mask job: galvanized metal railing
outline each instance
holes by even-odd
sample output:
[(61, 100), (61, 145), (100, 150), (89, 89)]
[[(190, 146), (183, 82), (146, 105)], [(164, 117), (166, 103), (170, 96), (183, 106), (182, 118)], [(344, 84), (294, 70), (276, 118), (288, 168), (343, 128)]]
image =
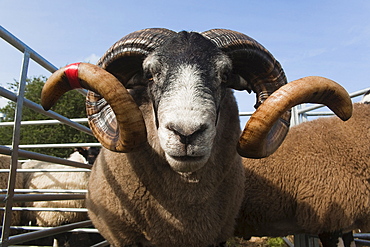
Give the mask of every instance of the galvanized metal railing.
[[(11, 155), (11, 162), (9, 171), (8, 185), (7, 189), (2, 191), (7, 193), (0, 195), (1, 200), (5, 202), (2, 231), (0, 242), (0, 246), (7, 246), (42, 237), (53, 235), (81, 227), (86, 227), (92, 225), (91, 221), (82, 222), (40, 231), (12, 236), (10, 236), (10, 224), (12, 208), (14, 202), (24, 201), (47, 200), (59, 200), (84, 199), (86, 191), (83, 193), (55, 194), (57, 193), (39, 194), (14, 194), (19, 191), (15, 189), (15, 180), (19, 156), (27, 158), (77, 167), (91, 169), (90, 165), (80, 163), (27, 151), (19, 148), (29, 148), (33, 146), (19, 146), (20, 128), (21, 124), (39, 124), (38, 121), (32, 121), (25, 123), (21, 121), (23, 106), (28, 107), (37, 112), (56, 119), (51, 121), (44, 121), (44, 123), (51, 124), (62, 123), (68, 125), (85, 133), (92, 135), (92, 130), (78, 123), (82, 121), (73, 121), (52, 111), (45, 112), (41, 106), (24, 98), (24, 93), (29, 63), (31, 59), (50, 72), (55, 72), (57, 68), (1, 26), (0, 27), (0, 37), (23, 53), (23, 59), (17, 95), (4, 88), (0, 87), (0, 95), (16, 103), (15, 120), (11, 123), (2, 123), (2, 126), (13, 125), (13, 140), (11, 146), (0, 146), (0, 153), (8, 155)], [(64, 144), (65, 147), (79, 146), (75, 144)], [(23, 208), (14, 208), (14, 210), (26, 210)], [(91, 146), (100, 144), (88, 144)], [(64, 146), (59, 143), (57, 146)], [(86, 146), (86, 144), (78, 144), (80, 145)], [(19, 172), (27, 172), (21, 170)]]
[[(306, 121), (308, 121), (308, 117), (334, 116), (333, 112), (328, 110), (319, 112), (314, 110), (316, 110), (322, 108), (323, 108), (327, 107), (321, 104), (303, 104), (292, 108), (291, 126), (294, 126)], [(370, 90), (370, 87), (363, 89), (349, 94), (352, 99), (363, 95)], [(239, 115), (243, 117), (251, 116), (254, 112), (240, 112)]]
[[(47, 70), (52, 73), (58, 69), (55, 66), (14, 36), (0, 25), (0, 37), (24, 54), (22, 63), (19, 87), (17, 95), (4, 88), (0, 87), (0, 95), (17, 103), (14, 122), (1, 122), (0, 126), (13, 126), (13, 141), (11, 146), (0, 145), (0, 154), (11, 155), (12, 159), (10, 169), (0, 169), (0, 172), (9, 172), (9, 181), (7, 189), (0, 189), (4, 194), (0, 195), (0, 199), (5, 201), (5, 207), (0, 208), (4, 210), (2, 233), (0, 241), (0, 245), (5, 247), (43, 237), (50, 236), (67, 231), (98, 232), (94, 229), (88, 228), (84, 228), (92, 225), (91, 221), (85, 221), (52, 228), (22, 226), (12, 227), (13, 229), (36, 230), (33, 232), (10, 236), (10, 214), (12, 210), (82, 212), (86, 212), (86, 209), (80, 209), (60, 208), (56, 209), (50, 208), (35, 208), (13, 207), (13, 202), (23, 201), (44, 200), (59, 200), (80, 199), (85, 197), (86, 190), (40, 190), (42, 189), (29, 190), (15, 189), (15, 177), (17, 172), (31, 172), (30, 170), (24, 169), (17, 169), (18, 157), (22, 157), (76, 167), (81, 169), (63, 169), (63, 172), (85, 172), (90, 170), (90, 165), (84, 164), (46, 155), (36, 153), (24, 150), (28, 148), (58, 147), (100, 146), (100, 143), (81, 143), (47, 144), (19, 145), (19, 136), (20, 125), (60, 124), (65, 124), (88, 134), (92, 135), (91, 130), (80, 123), (87, 123), (87, 118), (69, 119), (52, 111), (45, 112), (41, 106), (24, 98), (24, 91), (27, 75), (29, 60), (31, 59)], [(308, 117), (315, 116), (323, 116), (332, 115), (330, 111), (320, 112), (314, 112), (312, 111), (325, 106), (322, 105), (301, 105), (292, 109), (292, 126), (296, 125), (307, 120)], [(36, 111), (56, 120), (49, 120), (21, 121), (21, 115), (23, 106), (28, 107)], [(318, 241), (309, 241), (307, 235), (302, 238), (297, 236), (296, 246), (315, 246)], [(352, 98), (359, 96), (370, 90), (370, 87), (350, 94)], [(32, 169), (32, 172), (57, 172), (62, 170), (54, 169)], [(249, 116), (254, 112), (240, 112), (240, 116)], [(109, 244), (105, 241), (94, 246), (106, 246)], [(369, 245), (370, 241), (361, 239), (359, 242)], [(32, 193), (36, 194), (14, 194), (17, 193)], [(63, 191), (63, 195), (57, 194)]]
[[(307, 106), (305, 104), (300, 106), (295, 107), (296, 112), (292, 118), (293, 119), (295, 120), (292, 125), (296, 125), (303, 122), (308, 121), (308, 117), (326, 116), (330, 116), (334, 115), (334, 113), (330, 111), (316, 112), (313, 111), (324, 107), (326, 106), (320, 104), (316, 104)], [(351, 98), (353, 98), (364, 95), (364, 94), (370, 90), (370, 87), (363, 89), (349, 94)], [(296, 119), (293, 118), (298, 118)]]

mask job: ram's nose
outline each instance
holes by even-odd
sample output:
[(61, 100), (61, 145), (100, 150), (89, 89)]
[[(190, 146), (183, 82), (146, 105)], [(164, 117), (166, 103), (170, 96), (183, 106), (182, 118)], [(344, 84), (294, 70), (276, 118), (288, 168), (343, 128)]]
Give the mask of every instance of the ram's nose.
[(180, 142), (183, 144), (187, 145), (193, 143), (194, 140), (198, 137), (203, 134), (208, 127), (206, 124), (201, 124), (190, 127), (179, 124), (174, 123), (170, 123), (165, 126), (169, 130), (178, 137)]

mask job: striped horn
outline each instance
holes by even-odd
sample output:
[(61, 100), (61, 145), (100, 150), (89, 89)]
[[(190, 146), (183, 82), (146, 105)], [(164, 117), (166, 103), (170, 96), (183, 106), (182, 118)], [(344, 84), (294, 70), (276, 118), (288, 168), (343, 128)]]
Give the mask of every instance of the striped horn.
[[(202, 33), (202, 34), (213, 42), (230, 57), (233, 63), (233, 73), (239, 75), (241, 79), (231, 82), (230, 87), (239, 90), (247, 90), (248, 92), (252, 91), (256, 93), (256, 103), (255, 108), (258, 108), (275, 90), (288, 83), (284, 72), (280, 64), (272, 55), (269, 51), (256, 41), (248, 36), (235, 31), (222, 29), (213, 29)], [(275, 146), (272, 142), (275, 140), (283, 140), (288, 132), (290, 119), (290, 108), (284, 113), (280, 115), (280, 120), (276, 122), (274, 127), (272, 129), (272, 133), (267, 137), (271, 139), (266, 142)], [(238, 151), (243, 154), (248, 151)], [(242, 136), (241, 141), (247, 138)], [(246, 125), (244, 133), (248, 127)]]
[[(252, 89), (256, 94), (256, 111), (246, 125), (242, 134), (237, 148), (240, 155), (245, 157), (254, 158), (263, 158), (273, 153), (280, 145), (288, 132), (290, 124), (290, 108), (301, 103), (322, 103), (330, 106), (333, 111), (345, 119), (351, 115), (351, 102), (347, 92), (340, 86), (334, 82), (322, 77), (308, 77), (293, 83), (287, 84), (287, 80), (284, 72), (280, 64), (272, 55), (272, 54), (255, 40), (241, 33), (229, 30), (221, 29), (214, 29), (201, 33), (212, 41), (223, 51), (230, 57), (233, 62), (233, 73), (238, 75), (241, 79), (231, 82), (229, 86), (234, 89), (251, 91)], [(271, 97), (282, 85), (285, 88), (278, 92), (278, 97)], [(339, 98), (342, 103), (337, 110), (335, 106)], [(326, 96), (333, 93), (333, 97), (329, 97), (332, 101), (319, 96)], [(274, 104), (281, 100), (283, 101), (279, 103), (279, 109)], [(264, 104), (267, 100), (275, 103)]]
[(103, 146), (113, 151), (122, 152), (130, 152), (135, 150), (140, 147), (146, 140), (146, 129), (142, 114), (135, 102), (122, 84), (112, 75), (98, 66), (86, 63), (80, 63), (75, 69), (77, 78), (71, 78), (66, 71), (71, 70), (71, 66), (67, 66), (58, 70), (49, 77), (43, 88), (41, 95), (41, 104), (46, 111), (51, 108), (59, 98), (64, 93), (77, 87), (71, 86), (70, 82), (74, 80), (79, 82), (80, 87), (96, 92), (104, 97), (117, 117), (118, 127), (116, 123), (114, 130), (118, 130), (112, 139), (106, 137), (113, 137), (109, 133), (109, 129), (104, 129), (105, 122), (113, 122), (100, 118), (93, 121), (93, 125), (89, 118), (90, 126), (95, 136)]
[(79, 84), (75, 82), (71, 84), (68, 76), (71, 66), (67, 66), (57, 71), (49, 78), (44, 87), (42, 94), (42, 104), (45, 109), (49, 109), (63, 93), (80, 86), (92, 91), (87, 94), (86, 107), (90, 126), (95, 136), (103, 146), (112, 151), (119, 152), (129, 152), (134, 151), (141, 147), (146, 141), (146, 129), (142, 114), (140, 110), (126, 89), (126, 85), (131, 78), (142, 71), (142, 63), (146, 56), (164, 42), (168, 36), (175, 32), (165, 29), (158, 29), (154, 28), (137, 31), (127, 35), (110, 47), (96, 65), (83, 63), (79, 64), (77, 72)]
[[(146, 56), (153, 51), (175, 32), (167, 29), (153, 28), (136, 31), (125, 36), (110, 47), (97, 63), (97, 65), (107, 71), (120, 81), (120, 83), (126, 87), (130, 79), (142, 72), (142, 63)], [(120, 141), (121, 136), (121, 127), (117, 128), (117, 126), (125, 125), (122, 121), (128, 113), (124, 111), (114, 110), (112, 103), (106, 100), (107, 96), (96, 91), (92, 90), (94, 92), (88, 92), (86, 100), (86, 109), (90, 126), (96, 136), (107, 143), (107, 148), (113, 151), (120, 152), (128, 152), (114, 148), (119, 142), (127, 142), (128, 140), (124, 139)], [(138, 137), (132, 136), (135, 140)], [(117, 99), (120, 97), (117, 94)], [(118, 109), (121, 106), (117, 105)]]
[[(280, 116), (286, 113), (289, 108), (302, 103), (319, 103), (327, 106), (340, 118), (344, 121), (349, 119), (352, 114), (352, 102), (346, 90), (341, 86), (335, 82), (326, 78), (314, 76), (310, 76), (297, 80), (293, 81), (283, 86), (276, 91), (268, 98), (264, 102), (253, 114), (247, 123), (239, 142), (238, 149), (239, 154), (245, 157), (252, 158), (258, 158), (265, 157), (275, 152), (285, 138), (277, 139), (274, 134), (274, 129), (276, 121), (282, 121)], [(287, 129), (282, 131), (287, 133)]]

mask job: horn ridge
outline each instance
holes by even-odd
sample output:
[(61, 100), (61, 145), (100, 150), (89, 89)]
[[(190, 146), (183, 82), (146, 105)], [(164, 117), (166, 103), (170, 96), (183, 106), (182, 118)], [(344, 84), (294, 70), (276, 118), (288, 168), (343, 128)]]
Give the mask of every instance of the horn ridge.
[[(247, 90), (250, 88), (256, 93), (256, 103), (255, 107), (258, 111), (260, 105), (282, 86), (287, 84), (287, 79), (281, 65), (266, 48), (250, 37), (244, 34), (235, 31), (223, 29), (212, 29), (201, 34), (212, 41), (223, 51), (229, 56), (233, 63), (233, 72), (243, 78), (247, 83), (247, 85), (239, 85), (237, 81), (234, 86), (232, 81), (230, 86), (238, 90), (242, 89)], [(252, 125), (246, 124), (242, 135), (239, 141), (243, 145), (239, 145), (238, 152), (243, 156), (254, 157), (260, 157), (277, 148), (287, 133), (289, 128), (290, 114), (289, 109), (285, 109), (285, 112), (281, 112), (277, 117), (276, 123), (270, 132), (265, 132), (263, 136), (261, 133), (249, 135), (244, 133), (256, 133), (260, 125), (265, 125), (263, 117), (255, 121), (259, 124)], [(244, 144), (249, 143), (251, 135), (254, 139), (254, 143), (264, 142), (264, 145), (254, 145), (253, 148), (249, 145)]]
[(260, 105), (271, 93), (283, 85), (287, 83), (286, 77), (281, 65), (265, 47), (252, 38), (242, 33), (231, 30), (223, 29), (213, 29), (203, 32), (202, 34), (213, 42), (233, 60), (233, 72), (244, 78), (252, 89), (257, 95), (257, 101), (256, 106)]
[(344, 121), (350, 118), (352, 114), (352, 102), (350, 96), (342, 86), (331, 80), (323, 77), (313, 76), (309, 76), (291, 82), (281, 87), (272, 94), (253, 114), (247, 123), (239, 142), (237, 150), (241, 156), (251, 158), (260, 158), (269, 156), (277, 149), (284, 139), (289, 129), (289, 109), (294, 106), (303, 103), (318, 103), (323, 104), (330, 108), (336, 115)]
[(166, 29), (162, 28), (150, 28), (133, 32), (125, 36), (118, 41), (110, 47), (97, 63), (97, 65), (105, 69), (111, 63), (115, 60), (122, 56), (138, 55), (145, 56), (159, 46), (171, 35), (176, 32)]
[(247, 35), (242, 33), (231, 30), (225, 29), (212, 29), (201, 33), (206, 37), (210, 39), (213, 42), (220, 48), (227, 53), (233, 51), (240, 49), (244, 49), (248, 47), (261, 50), (271, 55), (268, 50), (255, 40)]
[[(120, 152), (130, 152), (138, 149), (147, 142), (146, 135), (146, 126), (141, 111), (134, 100), (124, 86), (115, 77), (105, 70), (95, 65), (84, 63), (80, 63), (78, 67), (78, 72), (77, 74), (81, 87), (90, 90), (87, 96), (87, 112), (90, 126), (95, 136), (103, 146), (113, 151)], [(44, 86), (41, 95), (41, 105), (47, 110), (58, 100), (61, 95), (68, 91), (73, 89), (65, 73), (67, 66), (58, 70), (51, 75)]]
[(170, 36), (176, 32), (167, 29), (159, 28), (150, 28), (133, 32), (125, 36), (110, 47), (97, 63), (98, 66), (106, 70), (112, 74), (124, 85), (131, 79), (131, 77), (141, 71), (143, 61), (147, 55), (159, 46)]

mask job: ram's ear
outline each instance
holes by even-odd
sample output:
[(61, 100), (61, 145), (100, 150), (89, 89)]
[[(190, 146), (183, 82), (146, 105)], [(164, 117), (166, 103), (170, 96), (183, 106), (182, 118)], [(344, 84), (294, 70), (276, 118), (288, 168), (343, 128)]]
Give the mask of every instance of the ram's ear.
[(252, 92), (251, 84), (247, 82), (244, 78), (237, 74), (230, 74), (227, 83), (229, 85), (227, 86), (236, 90), (242, 90), (240, 91), (247, 90), (249, 94), (250, 93)]
[(145, 79), (143, 74), (142, 71), (134, 75), (126, 82), (126, 86), (124, 86), (128, 89), (133, 89), (137, 87), (146, 86), (147, 86), (147, 84), (148, 80)]

